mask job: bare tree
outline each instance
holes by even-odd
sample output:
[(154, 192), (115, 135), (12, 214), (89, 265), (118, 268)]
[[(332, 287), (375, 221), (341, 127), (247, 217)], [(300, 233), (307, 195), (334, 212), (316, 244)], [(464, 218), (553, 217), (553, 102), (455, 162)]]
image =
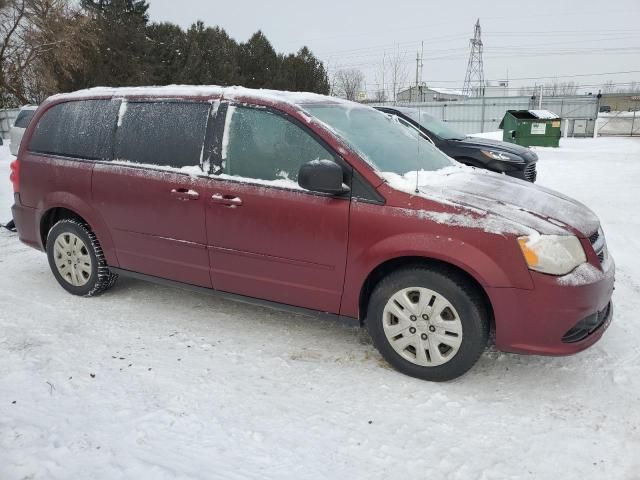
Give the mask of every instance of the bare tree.
[(544, 84), (544, 96), (556, 97), (557, 96), (569, 96), (576, 95), (578, 90), (579, 86), (576, 82), (572, 81), (560, 82), (556, 80), (551, 83)]
[(364, 79), (364, 74), (359, 69), (344, 69), (336, 72), (335, 80), (336, 82), (336, 91), (338, 95), (353, 101), (357, 100), (359, 92), (363, 91)]
[(388, 57), (387, 63), (389, 71), (389, 78), (392, 88), (392, 93), (391, 97), (394, 102), (396, 101), (398, 92), (406, 83), (408, 76), (408, 70), (406, 62), (406, 52), (401, 52), (398, 45), (395, 49)]
[(602, 87), (602, 93), (614, 93), (615, 89), (615, 85), (613, 81), (609, 80), (603, 84)]
[(25, 54), (24, 29), (27, 6), (25, 0), (2, 0), (0, 7), (0, 89), (3, 102), (12, 95), (23, 102), (25, 98), (21, 86), (21, 80)]
[(41, 101), (45, 97), (57, 91), (57, 79), (70, 75), (85, 62), (86, 48), (90, 48), (93, 38), (88, 19), (72, 0), (0, 0), (0, 90), (3, 101), (10, 100), (18, 104)]
[(373, 97), (375, 102), (382, 103), (386, 102), (387, 98), (384, 89), (377, 89), (374, 93), (374, 97)]
[(388, 98), (387, 92), (386, 81), (389, 77), (388, 72), (388, 68), (386, 56), (386, 52), (383, 52), (383, 56), (381, 64), (379, 70), (375, 74), (375, 78), (376, 86), (378, 87), (374, 93), (374, 98), (376, 102), (386, 102)]
[[(627, 86), (619, 88), (615, 90), (614, 90), (612, 86), (611, 94), (615, 91), (617, 93), (629, 94), (632, 93), (640, 93), (640, 82), (634, 82), (636, 81), (629, 83)], [(612, 81), (612, 85), (614, 85)]]
[(569, 81), (560, 83), (559, 88), (559, 95), (568, 96), (573, 96), (577, 95), (579, 84), (573, 81)]
[(556, 80), (551, 83), (549, 83), (545, 84), (543, 88), (544, 90), (544, 95), (547, 96), (554, 97), (558, 95), (559, 86), (559, 82)]

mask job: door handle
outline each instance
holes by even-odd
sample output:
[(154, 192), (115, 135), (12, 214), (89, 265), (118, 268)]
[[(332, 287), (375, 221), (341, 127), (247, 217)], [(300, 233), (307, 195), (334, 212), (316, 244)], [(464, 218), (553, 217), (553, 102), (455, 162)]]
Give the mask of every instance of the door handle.
[(211, 198), (211, 202), (214, 203), (219, 204), (233, 208), (243, 205), (242, 199), (236, 196), (230, 195), (214, 194)]
[(193, 190), (185, 188), (175, 188), (171, 190), (170, 194), (174, 197), (179, 200), (185, 201), (190, 200), (195, 200), (199, 199), (199, 193)]

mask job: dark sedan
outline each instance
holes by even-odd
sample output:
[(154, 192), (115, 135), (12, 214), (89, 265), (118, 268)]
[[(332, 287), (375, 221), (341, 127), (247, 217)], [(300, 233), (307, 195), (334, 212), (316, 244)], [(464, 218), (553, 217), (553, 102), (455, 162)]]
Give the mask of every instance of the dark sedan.
[(437, 147), (449, 156), (464, 164), (489, 170), (532, 182), (535, 182), (537, 173), (536, 166), (538, 159), (537, 154), (528, 148), (500, 141), (467, 136), (454, 130), (445, 123), (431, 116), (417, 108), (395, 107), (374, 107), (379, 110), (389, 114), (395, 115), (417, 128), (432, 140)]

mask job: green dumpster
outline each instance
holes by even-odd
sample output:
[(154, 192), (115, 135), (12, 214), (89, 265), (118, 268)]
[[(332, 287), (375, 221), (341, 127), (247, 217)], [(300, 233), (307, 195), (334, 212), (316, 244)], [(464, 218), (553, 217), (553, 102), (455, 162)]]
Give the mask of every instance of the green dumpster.
[(554, 113), (547, 110), (508, 110), (499, 126), (503, 131), (503, 141), (513, 143), (527, 147), (532, 146), (555, 147), (559, 147), (559, 142), (561, 135), (561, 120), (559, 116)]

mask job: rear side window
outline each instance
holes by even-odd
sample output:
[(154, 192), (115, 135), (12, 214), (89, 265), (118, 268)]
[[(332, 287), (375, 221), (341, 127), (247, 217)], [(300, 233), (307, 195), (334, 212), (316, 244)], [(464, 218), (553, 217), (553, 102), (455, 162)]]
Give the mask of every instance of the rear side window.
[(111, 100), (82, 100), (58, 104), (47, 110), (37, 125), (29, 145), (29, 150), (33, 152), (59, 155), (92, 160), (105, 160), (110, 158), (111, 150), (111, 141), (119, 107), (119, 101)]
[(36, 110), (21, 110), (18, 114), (14, 123), (14, 126), (20, 128), (26, 128), (29, 124), (34, 115)]
[(121, 108), (116, 135), (114, 159), (136, 163), (175, 167), (196, 166), (200, 164), (207, 122), (207, 115), (210, 107), (209, 103), (157, 102), (129, 102)]

